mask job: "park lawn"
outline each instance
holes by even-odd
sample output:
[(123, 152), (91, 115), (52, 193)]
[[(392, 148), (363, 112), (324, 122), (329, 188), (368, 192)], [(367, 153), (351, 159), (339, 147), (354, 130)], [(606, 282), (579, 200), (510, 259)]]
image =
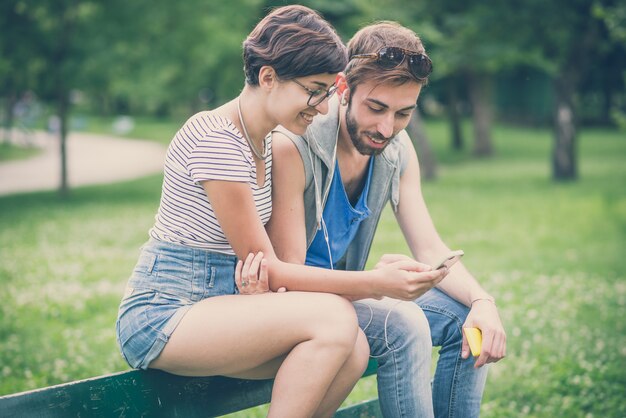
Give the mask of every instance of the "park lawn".
[(11, 160), (17, 160), (24, 159), (35, 156), (40, 152), (39, 148), (31, 146), (18, 146), (4, 142), (0, 142), (0, 162), (3, 162)]
[(170, 142), (175, 133), (185, 120), (158, 119), (153, 117), (149, 117), (141, 116), (132, 118), (133, 124), (132, 129), (122, 135), (116, 132), (114, 125), (116, 121), (119, 117), (108, 117), (89, 115), (80, 115), (73, 118), (75, 125), (79, 126), (81, 130), (85, 130), (94, 133), (119, 136), (138, 139), (150, 139), (166, 145)]
[[(491, 367), (482, 407), (482, 417), (626, 417), (626, 321), (626, 258), (622, 256), (626, 233), (626, 134), (614, 131), (582, 130), (579, 149), (581, 178), (576, 182), (555, 183), (550, 180), (549, 155), (552, 140), (548, 131), (497, 126), (494, 135), (497, 153), (492, 159), (472, 159), (467, 151), (453, 154), (447, 149), (445, 124), (431, 121), (426, 127), (440, 162), (438, 180), (423, 184), (424, 194), (437, 228), (451, 248), (465, 250), (464, 263), (496, 298), (508, 336), (508, 358)], [(75, 189), (66, 201), (49, 192), (0, 197), (0, 334), (0, 395), (127, 369), (116, 349), (114, 327), (117, 308), (127, 278), (158, 206), (161, 177), (156, 176), (113, 185)], [(370, 258), (370, 266), (383, 252), (408, 252), (390, 209), (382, 217)], [(375, 381), (372, 376), (360, 383), (348, 402), (375, 395)], [(232, 416), (264, 416), (264, 407)]]

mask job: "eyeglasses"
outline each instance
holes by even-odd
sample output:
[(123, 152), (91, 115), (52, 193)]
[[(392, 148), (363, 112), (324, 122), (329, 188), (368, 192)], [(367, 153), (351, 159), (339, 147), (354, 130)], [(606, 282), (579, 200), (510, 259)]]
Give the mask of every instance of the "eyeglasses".
[(408, 56), (408, 67), (412, 75), (419, 80), (425, 79), (432, 71), (432, 62), (427, 55), (407, 50), (397, 47), (383, 47), (376, 53), (360, 54), (354, 55), (349, 59), (375, 59), (380, 66), (385, 69), (391, 69), (400, 66)]
[(328, 90), (322, 89), (313, 90), (304, 85), (296, 79), (290, 79), (294, 82), (306, 90), (310, 95), (307, 101), (307, 105), (311, 107), (315, 107), (321, 103), (327, 98), (331, 97), (335, 92), (337, 88), (334, 84)]

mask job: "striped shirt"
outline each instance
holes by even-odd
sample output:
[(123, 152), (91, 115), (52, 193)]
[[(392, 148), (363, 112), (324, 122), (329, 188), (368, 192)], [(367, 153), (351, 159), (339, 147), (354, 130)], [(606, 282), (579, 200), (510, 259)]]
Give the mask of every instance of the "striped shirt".
[(234, 253), (219, 224), (204, 189), (200, 183), (207, 180), (221, 180), (247, 183), (251, 188), (258, 214), (263, 224), (269, 220), (272, 211), (271, 192), (271, 169), (272, 165), (271, 138), (267, 138), (269, 153), (265, 161), (265, 180), (262, 187), (258, 186), (256, 180), (256, 166), (249, 145), (231, 121), (221, 116), (205, 111), (192, 116), (176, 134), (169, 146), (166, 156), (161, 200), (154, 224), (149, 233), (151, 237), (162, 241), (196, 247), (233, 255)]

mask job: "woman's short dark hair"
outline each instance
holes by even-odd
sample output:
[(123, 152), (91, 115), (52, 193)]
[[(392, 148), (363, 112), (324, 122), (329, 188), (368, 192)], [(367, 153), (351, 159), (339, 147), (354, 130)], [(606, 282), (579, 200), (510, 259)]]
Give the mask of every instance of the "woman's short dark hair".
[(336, 73), (342, 71), (347, 64), (347, 50), (340, 38), (331, 25), (312, 9), (297, 5), (278, 7), (261, 20), (243, 43), (243, 54), (246, 83), (253, 85), (259, 85), (259, 71), (262, 66), (272, 66), (279, 78), (286, 79), (324, 73)]

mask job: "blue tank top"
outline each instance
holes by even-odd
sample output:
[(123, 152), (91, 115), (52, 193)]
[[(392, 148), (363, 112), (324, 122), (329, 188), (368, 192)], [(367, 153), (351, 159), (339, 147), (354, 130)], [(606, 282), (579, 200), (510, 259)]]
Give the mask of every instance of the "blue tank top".
[[(370, 158), (367, 176), (362, 192), (354, 208), (349, 200), (342, 182), (339, 167), (337, 162), (326, 203), (323, 211), (322, 226), (317, 232), (307, 252), (305, 264), (312, 266), (331, 268), (331, 260), (329, 254), (332, 255), (332, 268), (335, 268), (337, 263), (344, 255), (355, 236), (362, 221), (366, 219), (371, 213), (367, 205), (367, 200), (374, 159)], [(328, 234), (328, 245), (324, 235), (324, 223)]]

